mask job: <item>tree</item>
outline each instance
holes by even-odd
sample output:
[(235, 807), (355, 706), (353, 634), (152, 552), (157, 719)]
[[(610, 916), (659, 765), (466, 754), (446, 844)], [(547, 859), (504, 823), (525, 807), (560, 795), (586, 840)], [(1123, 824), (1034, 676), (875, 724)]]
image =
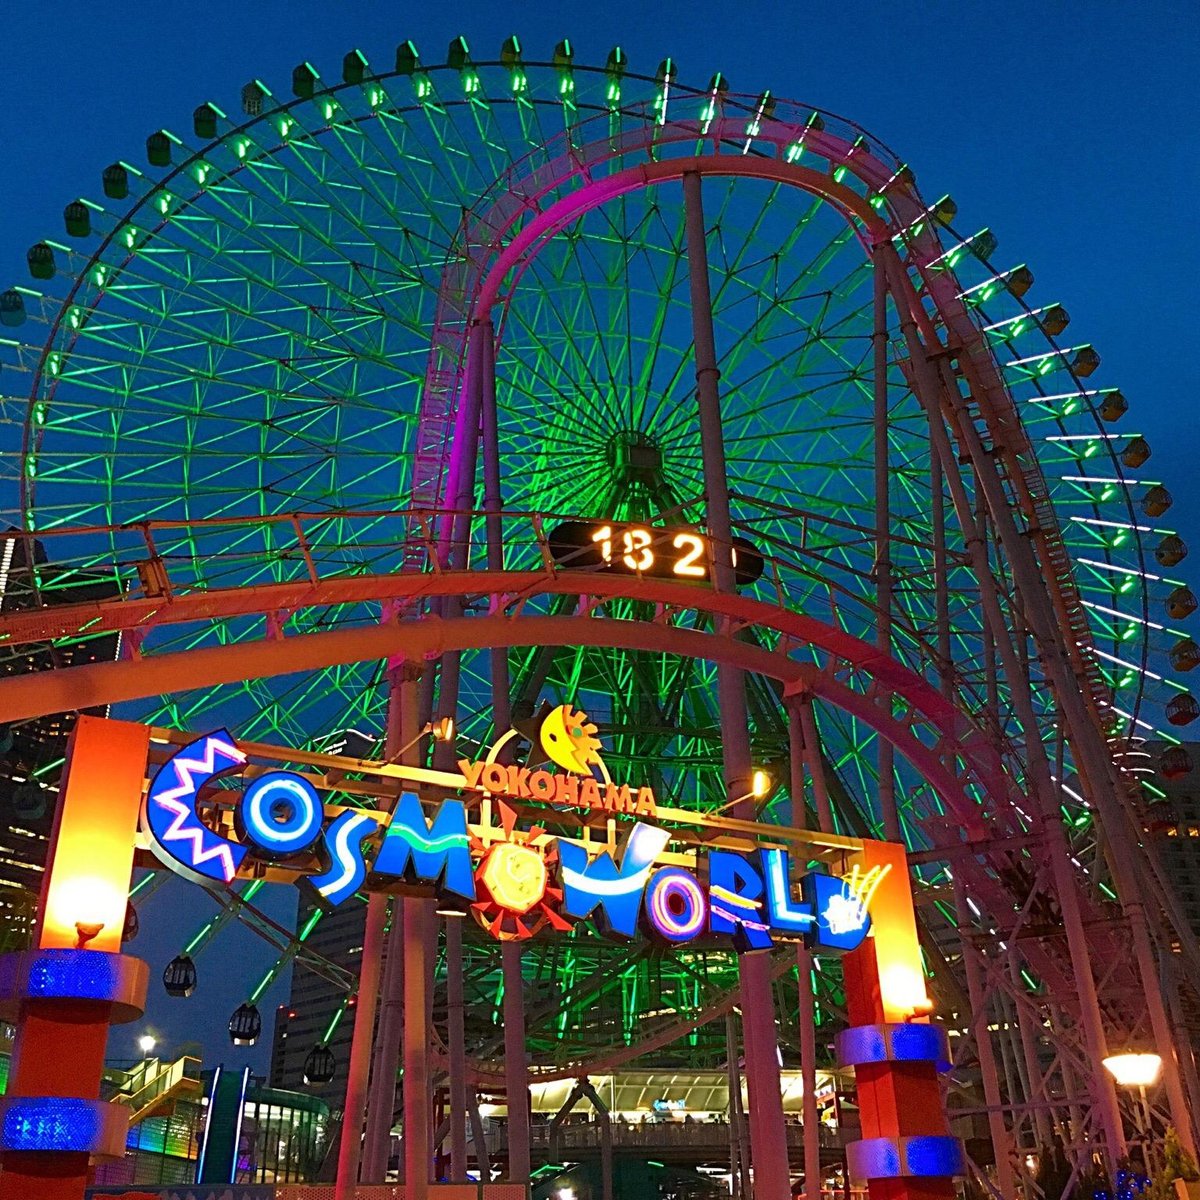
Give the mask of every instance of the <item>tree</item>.
[(1168, 1126), (1163, 1144), (1164, 1162), (1162, 1174), (1169, 1176), (1172, 1182), (1177, 1178), (1187, 1182), (1195, 1182), (1200, 1180), (1200, 1171), (1188, 1152), (1182, 1147), (1177, 1132), (1173, 1126)]

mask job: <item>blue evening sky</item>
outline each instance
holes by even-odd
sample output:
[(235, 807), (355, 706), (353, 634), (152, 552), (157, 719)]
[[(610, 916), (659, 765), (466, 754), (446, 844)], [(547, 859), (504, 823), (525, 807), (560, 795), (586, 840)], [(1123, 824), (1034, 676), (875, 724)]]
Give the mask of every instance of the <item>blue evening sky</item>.
[[(309, 58), (326, 77), (338, 76), (343, 53), (358, 46), (377, 64), (390, 64), (397, 42), (412, 37), (428, 62), (441, 61), (451, 37), (465, 33), (477, 59), (494, 57), (507, 34), (518, 33), (529, 59), (547, 58), (558, 39), (571, 37), (579, 61), (602, 62), (613, 44), (625, 47), (632, 69), (649, 71), (670, 54), (687, 82), (703, 84), (720, 69), (736, 91), (771, 91), (841, 113), (867, 127), (913, 165), (924, 196), (954, 195), (965, 232), (988, 226), (999, 236), (998, 263), (1028, 262), (1036, 276), (1034, 303), (1063, 302), (1072, 315), (1071, 340), (1094, 342), (1104, 361), (1093, 381), (1123, 389), (1132, 407), (1123, 427), (1146, 434), (1155, 453), (1140, 475), (1164, 481), (1177, 499), (1170, 519), (1197, 551), (1176, 573), (1195, 582), (1200, 558), (1200, 491), (1192, 467), (1200, 445), (1200, 346), (1193, 309), (1200, 259), (1194, 203), (1199, 191), (1200, 8), (1191, 0), (1148, 2), (1029, 0), (892, 0), (775, 0), (607, 0), (603, 3), (406, 4), (367, 0), (210, 0), (199, 3), (8, 1), (0, 13), (0, 286), (26, 281), (25, 251), (43, 236), (62, 239), (62, 206), (79, 195), (99, 197), (101, 168), (118, 158), (142, 161), (146, 134), (160, 127), (190, 131), (192, 109), (209, 98), (232, 112), (243, 84), (254, 76), (286, 94), (294, 64)], [(222, 1031), (225, 1019), (270, 960), (251, 934), (229, 934), (201, 961), (202, 987), (188, 1003), (155, 998), (147, 1018), (172, 1044), (199, 1035), (214, 1054), (235, 1061)], [(158, 970), (177, 944), (182, 923), (194, 929), (206, 914), (204, 896), (173, 882), (143, 908), (144, 932), (136, 947)], [(114, 1035), (113, 1053), (132, 1053), (136, 1025)], [(266, 1018), (287, 993), (278, 984), (261, 1004)], [(265, 1065), (266, 1039), (247, 1059)]]

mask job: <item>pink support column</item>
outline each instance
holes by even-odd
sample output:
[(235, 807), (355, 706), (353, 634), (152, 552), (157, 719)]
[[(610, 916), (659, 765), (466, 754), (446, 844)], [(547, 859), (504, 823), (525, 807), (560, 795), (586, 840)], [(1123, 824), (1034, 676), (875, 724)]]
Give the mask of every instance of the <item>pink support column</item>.
[[(719, 378), (714, 337), (700, 174), (688, 171), (683, 177), (687, 245), (701, 445), (706, 496), (706, 520), (713, 556), (713, 582), (718, 591), (733, 592), (732, 532), (718, 384)], [(743, 955), (740, 962), (742, 1008), (756, 1200), (790, 1200), (791, 1192), (769, 959), (764, 955)], [(744, 675), (740, 670), (721, 665), (718, 669), (718, 700), (722, 726), (726, 787), (730, 798), (747, 797), (751, 790), (752, 765), (745, 704)], [(737, 817), (753, 817), (753, 807), (742, 802), (732, 809)]]
[(386, 919), (387, 897), (379, 894), (370, 896), (368, 901), (355, 1021), (351, 1045), (346, 1097), (340, 1138), (334, 1200), (353, 1200), (357, 1186), (362, 1144), (364, 1118), (367, 1102), (369, 1073), (381, 972), (381, 960)]
[(424, 1200), (428, 1193), (431, 1153), (429, 1060), (431, 1033), (428, 1024), (428, 949), (427, 924), (431, 915), (428, 901), (420, 898), (407, 898), (402, 901), (405, 966), (404, 977), (403, 1082), (405, 1200)]
[[(361, 1173), (364, 1181), (382, 1183), (385, 1179), (390, 1149), (404, 1013), (403, 1004), (403, 984), (405, 956), (401, 901), (392, 900), (390, 925), (385, 938), (385, 955), (377, 1036), (374, 1044)], [(410, 764), (417, 762), (420, 721), (420, 664), (400, 663), (389, 672), (390, 689), (384, 754)]]
[[(466, 384), (452, 451), (455, 468), (449, 493), (457, 514), (446, 560), (451, 570), (469, 567), (471, 533), (478, 462), (485, 371), (494, 375), (493, 353), (490, 344), (494, 334), (489, 321), (473, 326), (470, 340)], [(450, 916), (444, 919), (447, 992), (447, 1032), (450, 1138), (450, 1180), (465, 1183), (468, 1169), (466, 1124), (473, 1110), (468, 1099), (465, 1040), (462, 917)], [(462, 655), (454, 652), (443, 655), (436, 716), (457, 718)], [(438, 742), (434, 748), (434, 767), (449, 771), (454, 769), (456, 754), (453, 742)], [(461, 597), (446, 597), (443, 610), (450, 620), (462, 615)]]
[[(873, 398), (876, 600), (878, 610), (877, 643), (884, 654), (891, 656), (892, 579), (890, 520), (890, 459), (889, 452), (887, 275), (882, 261), (874, 261), (873, 266)], [(877, 741), (879, 800), (886, 839), (898, 842), (903, 841), (895, 797), (894, 747), (880, 736)]]
[[(819, 1119), (816, 1091), (816, 1032), (815, 1013), (816, 1001), (812, 977), (813, 966), (811, 952), (801, 943), (797, 948), (800, 1038), (803, 1097), (803, 1160), (805, 1200), (820, 1200), (821, 1186)], [(794, 828), (806, 828), (808, 824), (804, 782), (805, 765), (803, 728), (797, 704), (791, 703), (788, 710), (791, 807), (791, 822)]]
[(379, 1008), (376, 1036), (373, 1046), (360, 1175), (364, 1182), (381, 1183), (385, 1181), (390, 1145), (403, 1019), (402, 991), (404, 968), (403, 936), (400, 899), (391, 899), (385, 925)]
[[(504, 1040), (507, 1107), (508, 1176), (512, 1183), (527, 1183), (530, 1173), (530, 1136), (528, 1074), (521, 947), (518, 943), (505, 943), (502, 949)], [(503, 541), (501, 480), (497, 423), (494, 331), (489, 317), (476, 326), (480, 340), (481, 406), (485, 520), (488, 567), (493, 570), (503, 569)], [(491, 650), (491, 667), (494, 728), (497, 734), (507, 729), (511, 720), (507, 650), (502, 647)]]

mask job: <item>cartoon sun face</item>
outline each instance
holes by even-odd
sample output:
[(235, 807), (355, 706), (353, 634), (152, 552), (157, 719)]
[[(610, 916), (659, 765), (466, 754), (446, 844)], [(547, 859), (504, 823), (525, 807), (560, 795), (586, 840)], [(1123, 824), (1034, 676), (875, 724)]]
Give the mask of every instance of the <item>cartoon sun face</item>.
[(532, 847), (512, 842), (500, 842), (492, 845), (484, 856), (477, 873), (478, 882), (484, 887), (494, 903), (508, 912), (524, 915), (545, 896), (548, 879), (548, 873), (544, 856)]
[(569, 704), (563, 704), (551, 710), (542, 723), (539, 733), (542, 748), (552, 762), (573, 774), (589, 775), (592, 763), (602, 767), (602, 761), (598, 752), (602, 743), (594, 736), (598, 729), (583, 710), (573, 710)]
[(479, 898), (471, 909), (478, 923), (500, 941), (524, 940), (549, 927), (561, 932), (571, 929), (571, 925), (558, 911), (563, 892), (551, 884), (551, 868), (557, 857), (556, 842), (541, 840), (545, 830), (537, 826), (527, 831), (517, 830), (515, 811), (500, 801), (498, 808), (504, 839), (492, 842), (485, 850), (475, 872)]

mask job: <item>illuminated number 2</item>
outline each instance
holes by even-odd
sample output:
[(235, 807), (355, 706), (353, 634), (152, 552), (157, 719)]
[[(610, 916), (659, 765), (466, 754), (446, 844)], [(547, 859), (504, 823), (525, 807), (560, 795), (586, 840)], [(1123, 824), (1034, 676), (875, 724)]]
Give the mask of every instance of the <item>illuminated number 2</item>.
[(706, 568), (699, 563), (703, 557), (705, 548), (703, 540), (698, 535), (690, 533), (679, 533), (672, 541), (673, 548), (687, 551), (673, 566), (673, 571), (676, 575), (699, 578), (706, 577)]
[(624, 531), (623, 538), (624, 547), (626, 552), (623, 557), (624, 564), (630, 569), (640, 571), (649, 569), (653, 565), (654, 559), (653, 552), (649, 549), (652, 539), (648, 530), (637, 528)]
[(595, 531), (592, 535), (591, 541), (600, 543), (601, 551), (605, 564), (611, 563), (612, 543), (612, 532), (611, 527), (606, 525)]

